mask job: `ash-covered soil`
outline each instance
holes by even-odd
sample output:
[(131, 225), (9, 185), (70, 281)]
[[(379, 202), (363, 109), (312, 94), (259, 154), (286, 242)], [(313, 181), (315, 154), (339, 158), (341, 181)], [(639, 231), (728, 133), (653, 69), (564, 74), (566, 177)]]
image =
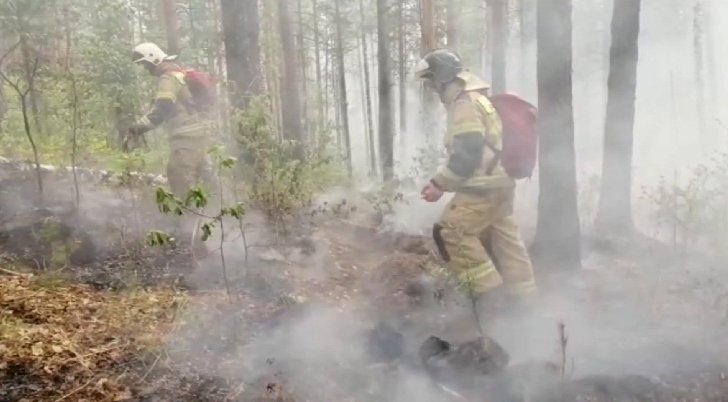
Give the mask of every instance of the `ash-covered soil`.
[[(537, 267), (542, 294), (530, 320), (501, 320), (490, 335), (509, 355), (504, 369), (477, 375), (443, 365), (443, 377), (433, 376), (418, 354), (421, 345), (433, 335), (447, 339), (449, 316), (468, 313), (469, 303), (455, 291), (439, 262), (430, 239), (415, 235), (378, 233), (365, 219), (335, 219), (315, 224), (311, 231), (277, 243), (250, 228), (246, 242), (232, 234), (222, 249), (226, 264), (222, 265), (218, 248), (196, 259), (185, 247), (151, 249), (136, 241), (144, 230), (109, 230), (109, 222), (123, 222), (130, 200), (116, 197), (114, 207), (100, 202), (94, 215), (78, 216), (58, 208), (26, 215), (26, 223), (19, 223), (16, 210), (4, 227), (5, 240), (0, 240), (0, 248), (8, 254), (0, 281), (0, 401), (385, 401), (722, 401), (728, 396), (723, 371), (726, 361), (726, 279), (720, 264), (703, 256), (678, 256), (668, 247), (645, 238), (587, 241), (583, 271), (556, 276), (548, 267)], [(81, 239), (81, 246), (59, 257), (42, 237), (51, 217), (60, 240)], [(60, 270), (46, 269), (59, 258), (65, 258)], [(149, 226), (153, 210), (139, 219)], [(562, 323), (566, 337), (561, 340), (557, 324)], [(89, 219), (106, 210), (107, 219)]]

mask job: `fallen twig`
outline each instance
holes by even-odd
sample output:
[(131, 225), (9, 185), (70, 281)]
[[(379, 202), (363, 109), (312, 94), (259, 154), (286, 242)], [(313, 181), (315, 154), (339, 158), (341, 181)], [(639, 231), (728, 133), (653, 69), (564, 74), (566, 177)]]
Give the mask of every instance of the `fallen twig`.
[(565, 331), (565, 325), (563, 322), (559, 322), (558, 325), (559, 339), (559, 343), (561, 355), (561, 377), (562, 381), (565, 377), (566, 357), (566, 350), (568, 342), (568, 338)]
[(161, 354), (158, 354), (155, 360), (145, 373), (139, 380), (141, 381), (139, 382), (144, 382), (146, 378), (151, 372), (155, 367), (159, 360), (160, 360)]
[(53, 402), (59, 402), (65, 399), (78, 392), (90, 384), (94, 379), (95, 378), (92, 378), (84, 384), (78, 387), (72, 391), (57, 399)]
[(7, 269), (3, 268), (0, 268), (0, 272), (2, 272), (10, 275), (22, 277), (28, 277), (33, 275), (29, 273), (23, 273)]

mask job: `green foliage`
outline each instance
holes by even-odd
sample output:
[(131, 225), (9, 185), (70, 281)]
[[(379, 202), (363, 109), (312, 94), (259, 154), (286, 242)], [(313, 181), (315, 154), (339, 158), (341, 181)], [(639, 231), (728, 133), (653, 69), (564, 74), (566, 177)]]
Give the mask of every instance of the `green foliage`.
[(416, 156), (412, 159), (411, 165), (402, 175), (396, 175), (394, 180), (388, 183), (384, 183), (379, 187), (373, 191), (367, 192), (364, 196), (381, 215), (386, 216), (394, 213), (396, 205), (401, 203), (408, 204), (408, 200), (404, 196), (404, 191), (419, 191), (418, 186), (427, 181), (436, 173), (438, 167), (439, 157), (439, 153), (435, 147), (420, 147), (417, 152)]
[(237, 137), (243, 159), (246, 163), (244, 171), (248, 186), (248, 198), (255, 207), (263, 212), (275, 228), (284, 232), (288, 230), (303, 208), (310, 205), (315, 195), (346, 180), (346, 171), (343, 164), (335, 157), (327, 133), (321, 134), (315, 148), (309, 148), (303, 160), (295, 158), (295, 144), (290, 141), (280, 139), (272, 120), (265, 95), (252, 100), (247, 110), (238, 113), (235, 118), (237, 123)]
[[(20, 82), (22, 88), (27, 88), (27, 53), (32, 61), (38, 56), (39, 68), (33, 81), (35, 92), (29, 94), (38, 110), (31, 110), (31, 130), (39, 150), (41, 163), (67, 166), (71, 164), (72, 142), (76, 143), (76, 165), (91, 168), (117, 168), (125, 163), (118, 148), (121, 135), (136, 116), (144, 111), (152, 89), (151, 78), (143, 69), (131, 63), (130, 53), (137, 36), (136, 29), (150, 34), (145, 40), (161, 39), (163, 31), (152, 8), (144, 11), (149, 21), (140, 19), (143, 15), (137, 12), (142, 1), (110, 0), (64, 0), (57, 6), (50, 2), (24, 2), (16, 0), (1, 1), (0, 33), (14, 38), (25, 37), (26, 48), (20, 47), (1, 66), (11, 80)], [(0, 123), (0, 154), (12, 158), (29, 159), (33, 156), (24, 130), (19, 97), (6, 83), (2, 83), (9, 112)], [(164, 150), (157, 147), (153, 151), (145, 150), (136, 155), (146, 159), (145, 169), (160, 173)], [(137, 20), (130, 20), (128, 15), (134, 15)]]
[[(158, 187), (155, 192), (155, 199), (160, 212), (181, 217), (185, 215), (198, 216), (207, 220), (199, 226), (202, 233), (201, 241), (207, 241), (212, 235), (213, 229), (220, 224), (225, 217), (231, 217), (240, 222), (245, 214), (244, 204), (240, 202), (232, 205), (219, 205), (219, 212), (211, 216), (199, 212), (207, 207), (211, 198), (209, 191), (203, 186), (197, 186), (190, 189), (184, 199), (180, 199), (164, 188)], [(209, 152), (214, 158), (215, 164), (218, 168), (218, 174), (222, 175), (224, 169), (231, 170), (235, 164), (235, 158), (224, 155), (222, 147), (214, 145)], [(165, 232), (154, 230), (147, 233), (147, 243), (152, 246), (168, 245), (174, 243), (175, 239)]]

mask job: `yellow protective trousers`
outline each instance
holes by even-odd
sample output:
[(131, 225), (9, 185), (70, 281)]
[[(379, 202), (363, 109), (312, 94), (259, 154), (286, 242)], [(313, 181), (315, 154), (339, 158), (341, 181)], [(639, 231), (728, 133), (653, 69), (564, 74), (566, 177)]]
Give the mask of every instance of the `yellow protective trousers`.
[(515, 188), (486, 189), (482, 194), (456, 193), (443, 212), (433, 231), (434, 240), (448, 268), (457, 280), (460, 287), (470, 296), (477, 297), (502, 285), (507, 294), (517, 297), (529, 297), (535, 294), (536, 288), (531, 262), (518, 228), (512, 216)]
[(212, 172), (210, 162), (208, 155), (208, 142), (206, 138), (202, 137), (172, 137), (170, 140), (170, 152), (167, 167), (167, 175), (171, 192), (177, 197), (182, 200), (186, 198), (188, 191), (197, 185), (203, 183), (210, 185)]

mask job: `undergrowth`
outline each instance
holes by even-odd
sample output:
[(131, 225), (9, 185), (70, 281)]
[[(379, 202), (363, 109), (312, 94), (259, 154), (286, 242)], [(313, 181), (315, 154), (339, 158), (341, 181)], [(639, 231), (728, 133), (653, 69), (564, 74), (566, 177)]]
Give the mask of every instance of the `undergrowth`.
[(693, 167), (680, 170), (676, 169), (672, 177), (662, 177), (655, 188), (643, 188), (643, 198), (653, 204), (654, 210), (652, 219), (659, 229), (662, 236), (671, 242), (673, 246), (683, 253), (691, 249), (708, 251), (722, 257), (728, 255), (728, 196), (728, 152), (717, 152), (708, 162)]
[(235, 116), (237, 130), (236, 135), (242, 158), (245, 164), (241, 165), (242, 175), (247, 186), (247, 198), (253, 206), (264, 214), (272, 228), (279, 233), (288, 233), (299, 219), (303, 210), (312, 204), (314, 197), (332, 187), (346, 182), (347, 174), (343, 163), (334, 148), (328, 131), (318, 133), (315, 143), (317, 147), (308, 147), (305, 156), (302, 160), (295, 157), (295, 143), (283, 139), (277, 129), (266, 97), (261, 96), (252, 100), (248, 108)]

